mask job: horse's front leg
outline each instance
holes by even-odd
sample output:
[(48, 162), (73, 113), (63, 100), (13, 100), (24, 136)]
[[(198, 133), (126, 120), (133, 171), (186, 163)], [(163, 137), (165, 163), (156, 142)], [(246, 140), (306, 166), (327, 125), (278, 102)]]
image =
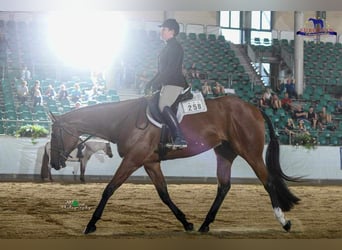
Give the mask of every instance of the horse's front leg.
[(185, 215), (173, 202), (170, 197), (167, 189), (167, 185), (163, 174), (160, 168), (160, 164), (161, 163), (158, 162), (154, 163), (144, 164), (145, 169), (152, 181), (155, 186), (160, 198), (171, 210), (178, 220), (182, 223), (185, 230), (188, 231), (192, 231), (193, 229), (193, 224), (188, 222)]
[(125, 158), (121, 163), (114, 176), (110, 182), (108, 184), (104, 190), (100, 201), (84, 231), (84, 234), (88, 234), (93, 232), (96, 231), (96, 223), (101, 217), (104, 209), (108, 200), (113, 194), (127, 179), (136, 169), (140, 167), (140, 165), (133, 161), (127, 158)]
[(229, 146), (223, 144), (215, 149), (217, 160), (217, 173), (218, 183), (217, 194), (215, 199), (203, 223), (198, 231), (201, 232), (208, 232), (210, 223), (214, 221), (217, 213), (219, 209), (231, 186), (230, 177), (231, 179), (231, 167), (232, 163), (236, 156), (236, 155), (229, 150)]
[(48, 177), (51, 183), (52, 181), (53, 183), (53, 180), (51, 172), (51, 167), (48, 167)]

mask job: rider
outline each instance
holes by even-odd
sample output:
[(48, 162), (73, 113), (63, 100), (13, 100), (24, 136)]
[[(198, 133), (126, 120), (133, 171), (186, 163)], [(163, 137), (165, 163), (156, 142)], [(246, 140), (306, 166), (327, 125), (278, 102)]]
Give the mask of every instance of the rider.
[(173, 142), (172, 144), (166, 144), (166, 147), (173, 149), (181, 149), (187, 147), (187, 143), (180, 128), (177, 118), (171, 108), (171, 106), (176, 100), (181, 93), (188, 85), (183, 74), (182, 68), (184, 52), (182, 47), (176, 38), (179, 32), (179, 23), (174, 19), (166, 19), (159, 27), (161, 26), (160, 37), (166, 44), (159, 56), (158, 65), (158, 71), (154, 78), (146, 85), (147, 89), (152, 87), (152, 91), (160, 90), (159, 97), (159, 104), (158, 106), (165, 120), (171, 131)]

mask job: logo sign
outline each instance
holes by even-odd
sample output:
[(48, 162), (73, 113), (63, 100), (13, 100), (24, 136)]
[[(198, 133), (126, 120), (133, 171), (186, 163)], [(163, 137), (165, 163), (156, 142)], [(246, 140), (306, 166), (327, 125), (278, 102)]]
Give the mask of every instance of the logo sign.
[(316, 18), (309, 18), (307, 22), (306, 23), (305, 27), (301, 28), (300, 30), (295, 33), (298, 35), (299, 35), (307, 37), (313, 37), (313, 36), (319, 39), (320, 36), (325, 35), (337, 36), (337, 32), (332, 29), (325, 21), (324, 19)]

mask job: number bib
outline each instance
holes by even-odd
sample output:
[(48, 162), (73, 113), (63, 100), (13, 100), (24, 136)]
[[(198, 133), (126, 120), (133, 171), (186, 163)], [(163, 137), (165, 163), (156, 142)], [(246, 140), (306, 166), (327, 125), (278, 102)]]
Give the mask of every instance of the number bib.
[(183, 116), (186, 115), (198, 113), (207, 111), (207, 107), (203, 96), (200, 92), (196, 92), (194, 93), (193, 94), (193, 98), (190, 100), (184, 101), (179, 104), (178, 109), (177, 116), (179, 121), (181, 121)]

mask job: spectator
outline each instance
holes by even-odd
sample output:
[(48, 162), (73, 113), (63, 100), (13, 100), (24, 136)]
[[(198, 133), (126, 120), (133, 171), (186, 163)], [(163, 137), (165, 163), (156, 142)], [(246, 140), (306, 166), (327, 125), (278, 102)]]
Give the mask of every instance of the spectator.
[(306, 120), (307, 116), (307, 113), (303, 110), (303, 106), (300, 104), (299, 104), (294, 112), (294, 117), (297, 121), (304, 120), (302, 119)]
[(329, 130), (334, 130), (332, 124), (332, 116), (327, 111), (327, 107), (325, 106), (323, 106), (321, 111), (319, 112), (318, 117), (318, 123), (320, 130), (331, 129)]
[(187, 77), (190, 79), (200, 79), (200, 75), (198, 70), (196, 69), (196, 65), (197, 64), (193, 63), (190, 69), (189, 69), (187, 73)]
[(74, 109), (78, 109), (81, 108), (82, 104), (81, 106), (81, 102), (76, 102), (74, 108)]
[(60, 87), (60, 89), (58, 95), (58, 100), (61, 102), (68, 101), (68, 93), (66, 89), (66, 87), (63, 83)]
[(31, 87), (30, 92), (31, 99), (32, 101), (34, 100), (34, 96), (36, 89), (36, 87), (40, 89), (39, 90), (42, 94), (42, 91), (40, 86), (40, 82), (41, 81), (37, 80), (33, 83), (35, 84)]
[(298, 133), (301, 134), (311, 134), (308, 132), (303, 119), (301, 120), (299, 120), (298, 123)]
[(33, 107), (37, 106), (38, 105), (42, 106), (42, 102), (43, 98), (40, 90), (40, 84), (35, 84), (33, 94)]
[(23, 80), (21, 83), (21, 84), (18, 88), (17, 92), (19, 101), (22, 104), (26, 104), (24, 103), (28, 100), (29, 92), (27, 81)]
[(217, 81), (216, 81), (213, 86), (212, 89), (213, 95), (216, 97), (222, 95), (226, 94), (225, 93), (224, 86), (222, 85)]
[(74, 86), (74, 88), (71, 93), (71, 101), (75, 102), (75, 103), (79, 101), (81, 101), (82, 92), (81, 91), (80, 85), (77, 83), (75, 83)]
[(265, 91), (264, 94), (265, 92), (265, 97), (267, 102), (269, 106), (271, 106), (271, 102), (272, 94), (271, 88), (267, 87), (266, 87)]
[(285, 126), (285, 130), (286, 134), (290, 136), (290, 137), (296, 134), (294, 130), (296, 129), (296, 127), (293, 120), (294, 119), (288, 118), (287, 123)]
[(266, 109), (270, 107), (269, 103), (266, 96), (267, 96), (267, 94), (265, 91), (259, 101), (259, 107), (263, 109)]
[(318, 118), (313, 106), (311, 106), (310, 105), (309, 110), (306, 115), (306, 119), (310, 122), (312, 128), (315, 129), (316, 129), (317, 122)]
[(271, 98), (271, 106), (275, 112), (276, 110), (277, 112), (277, 110), (282, 108), (282, 104), (281, 101), (276, 93), (272, 93)]
[(22, 69), (20, 78), (23, 80), (27, 81), (31, 80), (31, 73), (28, 69), (27, 66), (23, 66), (23, 69)]
[(55, 90), (51, 84), (49, 84), (44, 94), (45, 98), (49, 100), (53, 100), (55, 98), (56, 94)]
[(212, 92), (211, 88), (207, 81), (204, 81), (204, 82), (201, 89), (202, 95), (205, 97), (207, 97), (208, 94), (212, 93)]
[(289, 98), (289, 94), (286, 92), (284, 93), (284, 97), (281, 101), (281, 104), (284, 109), (284, 110), (289, 111), (293, 110), (292, 109), (292, 100), (293, 99)]
[(287, 83), (285, 86), (287, 94), (288, 92), (289, 98), (293, 98), (297, 99), (297, 93), (296, 93), (294, 80), (290, 79), (289, 80), (288, 78)]

